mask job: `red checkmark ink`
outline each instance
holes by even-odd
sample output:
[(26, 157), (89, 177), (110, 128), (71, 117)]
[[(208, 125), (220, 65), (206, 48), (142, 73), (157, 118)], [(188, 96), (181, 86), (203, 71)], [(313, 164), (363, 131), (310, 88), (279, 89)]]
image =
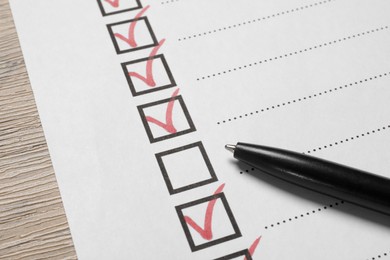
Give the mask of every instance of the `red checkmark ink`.
[(112, 6), (116, 8), (117, 7), (119, 6), (119, 0), (103, 0), (108, 3)]
[(115, 33), (114, 36), (120, 39), (128, 44), (133, 48), (138, 46), (135, 40), (134, 31), (135, 31), (135, 27), (139, 19), (147, 10), (150, 6), (149, 5), (145, 7), (135, 16), (134, 20), (130, 23), (130, 25), (128, 31), (128, 36), (126, 37), (119, 33)]
[[(212, 231), (212, 220), (213, 212), (216, 201), (216, 199), (213, 199), (208, 203), (205, 215), (204, 226), (203, 228), (201, 227), (196, 223), (190, 217), (186, 216), (184, 216), (185, 222), (189, 225), (196, 231), (205, 239), (207, 240), (211, 240), (213, 236)], [(218, 188), (214, 193), (214, 195), (221, 193), (225, 185), (226, 184), (221, 184)]]
[(156, 86), (153, 75), (153, 63), (154, 59), (153, 56), (155, 56), (159, 49), (165, 41), (165, 39), (162, 39), (159, 43), (159, 45), (153, 48), (146, 63), (146, 77), (141, 75), (136, 72), (128, 72), (128, 75), (132, 77), (135, 77), (141, 80), (149, 86), (152, 87)]
[(168, 132), (172, 134), (177, 132), (177, 131), (173, 124), (173, 115), (172, 117), (174, 102), (175, 101), (174, 99), (177, 95), (179, 91), (179, 88), (173, 92), (173, 93), (170, 100), (169, 100), (166, 111), (166, 122), (164, 123), (150, 116), (146, 116), (146, 120), (149, 122), (153, 123), (163, 128)]
[[(248, 249), (250, 256), (254, 256), (253, 255), (261, 239), (261, 236), (257, 238)], [(247, 260), (246, 256), (245, 258), (244, 256), (244, 260)]]

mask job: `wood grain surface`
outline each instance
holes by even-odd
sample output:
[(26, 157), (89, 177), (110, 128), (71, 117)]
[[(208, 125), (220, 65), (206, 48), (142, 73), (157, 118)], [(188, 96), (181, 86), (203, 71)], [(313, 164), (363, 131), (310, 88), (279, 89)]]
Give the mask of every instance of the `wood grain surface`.
[(77, 259), (76, 255), (50, 157), (23, 59), (11, 13), (8, 0), (0, 0), (0, 259)]

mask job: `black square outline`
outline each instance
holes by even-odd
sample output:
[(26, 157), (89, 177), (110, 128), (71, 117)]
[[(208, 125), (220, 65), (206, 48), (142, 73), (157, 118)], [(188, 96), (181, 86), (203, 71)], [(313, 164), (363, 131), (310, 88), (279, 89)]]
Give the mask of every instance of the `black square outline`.
[[(200, 250), (222, 243), (238, 238), (242, 236), (238, 226), (236, 222), (232, 212), (229, 206), (226, 198), (223, 192), (217, 194), (200, 199), (180, 205), (175, 207), (177, 213), (190, 247), (191, 251), (194, 252)], [(190, 232), (189, 228), (184, 219), (184, 216), (182, 210), (189, 207), (193, 206), (210, 201), (215, 199), (219, 199), (220, 198), (222, 202), (226, 212), (233, 227), (235, 233), (215, 240), (198, 245), (195, 245)]]
[(240, 251), (227, 255), (214, 259), (215, 260), (227, 260), (235, 258), (241, 256), (245, 256), (246, 260), (252, 260), (252, 257), (249, 252), (248, 249), (245, 249)]
[[(168, 139), (196, 131), (195, 125), (194, 124), (191, 118), (187, 108), (181, 95), (180, 95), (178, 96), (177, 96), (149, 103), (143, 105), (137, 106), (140, 116), (150, 142), (150, 143), (154, 143), (160, 141)], [(186, 118), (190, 128), (185, 130), (170, 134), (154, 138), (150, 127), (146, 119), (146, 116), (143, 110), (143, 109), (157, 105), (165, 103), (167, 103), (172, 100), (178, 100)]]
[[(133, 96), (137, 96), (157, 91), (165, 89), (176, 86), (176, 83), (171, 72), (163, 54), (159, 54), (154, 56), (135, 60), (129, 62), (121, 63), (122, 68), (128, 83), (131, 92)], [(157, 59), (160, 58), (162, 62), (170, 81), (170, 84), (164, 85), (165, 86), (154, 87), (146, 90), (140, 91), (137, 92), (133, 83), (130, 76), (128, 75), (128, 71), (126, 67), (128, 65), (149, 60), (150, 59)]]
[(130, 11), (140, 9), (142, 8), (142, 4), (141, 4), (140, 0), (135, 0), (137, 4), (137, 6), (135, 7), (121, 10), (108, 13), (106, 12), (102, 3), (100, 2), (104, 0), (97, 0), (99, 8), (103, 16), (106, 16)]
[[(128, 20), (110, 24), (107, 24), (107, 28), (117, 54), (121, 54), (129, 52), (135, 51), (152, 47), (158, 46), (158, 42), (147, 17), (140, 17), (142, 18), (132, 19)], [(113, 31), (112, 27), (118, 25), (129, 23), (136, 21), (141, 21), (139, 20), (144, 20), (147, 28), (150, 34), (153, 41), (153, 44), (144, 45), (139, 47), (132, 48), (124, 50), (120, 50), (118, 43)]]
[[(155, 154), (158, 163), (164, 179), (166, 185), (170, 194), (171, 195), (175, 194), (192, 189), (208, 184), (218, 181), (218, 179), (215, 173), (210, 161), (208, 157), (205, 149), (201, 141), (194, 143), (162, 152)], [(176, 153), (193, 148), (198, 147), (210, 174), (211, 178), (204, 180), (191, 184), (177, 188), (173, 188), (167, 171), (163, 162), (162, 157), (168, 155)]]

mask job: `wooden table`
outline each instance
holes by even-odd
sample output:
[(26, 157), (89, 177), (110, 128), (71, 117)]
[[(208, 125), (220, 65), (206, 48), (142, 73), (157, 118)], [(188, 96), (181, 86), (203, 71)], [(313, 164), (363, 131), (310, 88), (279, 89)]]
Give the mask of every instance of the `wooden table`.
[(47, 146), (34, 99), (11, 13), (8, 0), (0, 0), (0, 259), (77, 259), (58, 187)]

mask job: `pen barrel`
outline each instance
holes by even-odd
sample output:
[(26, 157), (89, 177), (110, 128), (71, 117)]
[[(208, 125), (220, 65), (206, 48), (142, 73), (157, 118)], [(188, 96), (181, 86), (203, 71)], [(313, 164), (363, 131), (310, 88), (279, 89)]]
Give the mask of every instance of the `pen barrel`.
[(303, 154), (276, 148), (242, 143), (238, 143), (234, 150), (234, 157), (264, 172), (284, 180), (312, 190), (338, 198), (368, 208), (390, 215), (390, 179), (357, 169)]

